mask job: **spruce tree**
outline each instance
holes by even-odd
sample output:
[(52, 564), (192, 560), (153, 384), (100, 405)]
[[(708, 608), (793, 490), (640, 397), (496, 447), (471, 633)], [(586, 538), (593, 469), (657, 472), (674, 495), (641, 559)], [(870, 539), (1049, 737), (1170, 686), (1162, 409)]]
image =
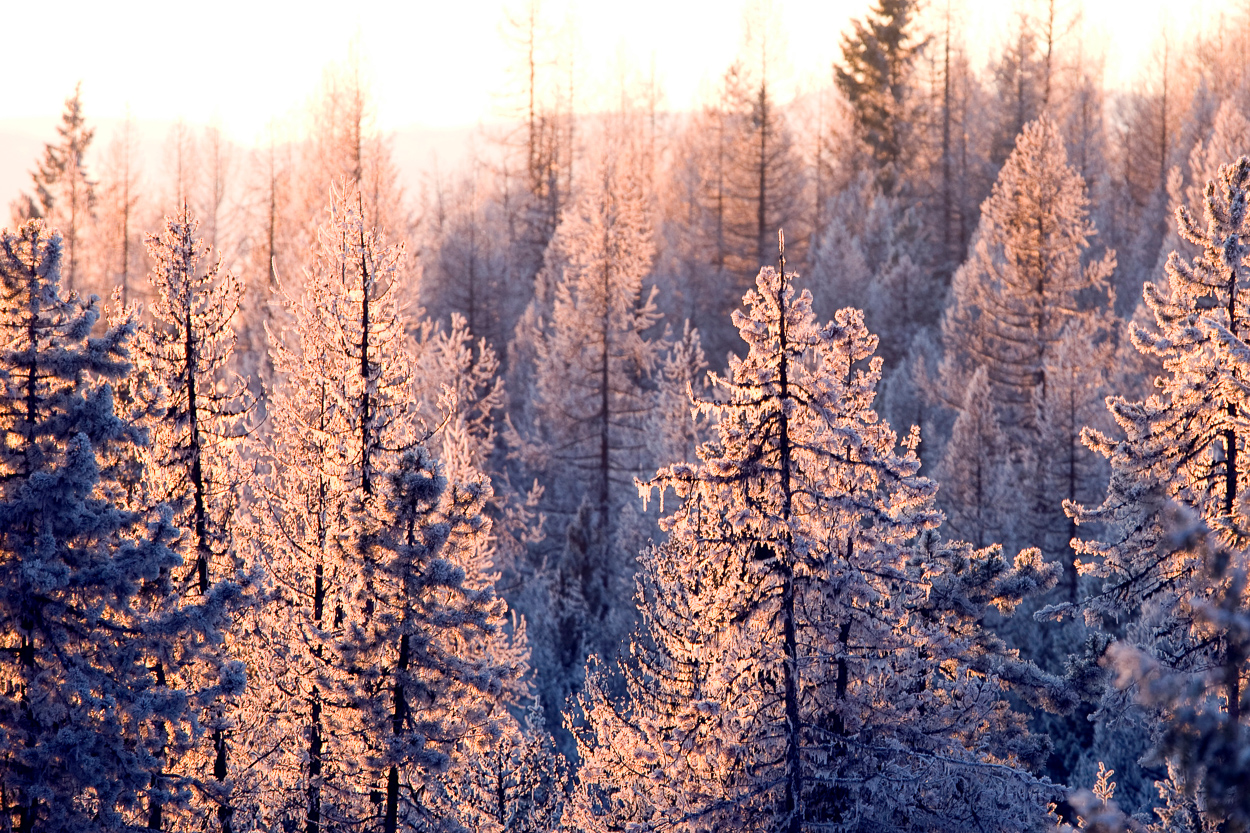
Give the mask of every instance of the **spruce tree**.
[(196, 720), (223, 694), (238, 695), (245, 679), (240, 664), (219, 662), (215, 651), (229, 622), (224, 615), (239, 588), (223, 581), (192, 602), (173, 603), (184, 562), (172, 547), (179, 534), (167, 509), (136, 511), (121, 504), (129, 485), (115, 478), (128, 470), (108, 466), (109, 460), (133, 455), (145, 438), (115, 412), (112, 385), (131, 371), (129, 344), (135, 329), (133, 312), (91, 337), (100, 315), (96, 301), (85, 303), (60, 291), (61, 239), (34, 220), (0, 237), (0, 278), (3, 282), (0, 420), (4, 441), (0, 448), (0, 619), (7, 650), (3, 652), (4, 675), (10, 682), (0, 699), (0, 776), (6, 828), (23, 831), (133, 830), (160, 823), (162, 808), (187, 805), (189, 780), (169, 771), (169, 763), (194, 745), (202, 732)]
[(841, 47), (843, 64), (834, 66), (835, 82), (852, 107), (857, 131), (876, 167), (878, 184), (887, 196), (891, 195), (901, 180), (907, 152), (909, 119), (907, 110), (911, 79), (912, 66), (926, 42), (916, 40), (912, 28), (917, 10), (916, 0), (878, 0), (864, 19), (853, 21), (853, 33), (843, 34)]
[(643, 553), (638, 596), (646, 620), (624, 670), (629, 700), (614, 702), (606, 669), (593, 676), (580, 700), (586, 721), (575, 723), (582, 764), (571, 820), (584, 829), (801, 831), (832, 828), (902, 830), (943, 826), (993, 830), (1043, 827), (1046, 800), (1058, 792), (1021, 769), (1046, 749), (1004, 702), (1001, 687), (1009, 681), (1036, 695), (1067, 697), (1058, 682), (1019, 662), (978, 623), (990, 604), (1009, 611), (1023, 596), (1052, 583), (1057, 573), (1030, 550), (1008, 566), (999, 549), (939, 544), (931, 532), (942, 520), (933, 503), (935, 484), (917, 475), (914, 432), (904, 444), (871, 410), (881, 365), (860, 312), (846, 308), (821, 327), (811, 312), (809, 293), (795, 293), (783, 269), (764, 268), (734, 320), (749, 348), (745, 358), (731, 361), (729, 377), (714, 379), (724, 396), (695, 404), (717, 420), (716, 439), (701, 446), (698, 462), (667, 465), (641, 492), (672, 489), (680, 505), (661, 521), (669, 538)]

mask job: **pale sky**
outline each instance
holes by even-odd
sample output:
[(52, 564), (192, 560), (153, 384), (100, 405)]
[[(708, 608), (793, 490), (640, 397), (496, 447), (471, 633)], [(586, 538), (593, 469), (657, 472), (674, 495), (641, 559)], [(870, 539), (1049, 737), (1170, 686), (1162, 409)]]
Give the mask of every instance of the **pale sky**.
[[(298, 110), (316, 87), (326, 64), (345, 57), (356, 38), (370, 75), (382, 128), (469, 126), (498, 114), (498, 95), (507, 88), (510, 54), (500, 31), (506, 5), (519, 9), (521, 0), (413, 0), (409, 3), (244, 0), (112, 2), (70, 0), (53, 5), (31, 2), (11, 3), (5, 12), (5, 47), (0, 53), (5, 89), (0, 101), (0, 120), (56, 117), (66, 96), (81, 78), (87, 116), (99, 120), (121, 118), (128, 108), (137, 119), (163, 121), (183, 118), (192, 123), (218, 122), (237, 142), (255, 142), (269, 120)], [(579, 36), (577, 79), (586, 93), (604, 88), (624, 64), (644, 71), (653, 61), (670, 109), (685, 109), (695, 104), (700, 88), (720, 75), (739, 49), (745, 0), (546, 0), (543, 14), (557, 24), (570, 20)], [(1217, 0), (1086, 0), (1085, 19), (1093, 41), (1108, 46), (1108, 82), (1123, 82), (1139, 68), (1164, 26), (1181, 35), (1199, 9), (1211, 14), (1223, 5)], [(786, 41), (791, 83), (809, 86), (828, 78), (842, 31), (868, 8), (870, 0), (774, 0)], [(974, 57), (1001, 42), (1013, 5), (1009, 0), (954, 0), (963, 7)]]

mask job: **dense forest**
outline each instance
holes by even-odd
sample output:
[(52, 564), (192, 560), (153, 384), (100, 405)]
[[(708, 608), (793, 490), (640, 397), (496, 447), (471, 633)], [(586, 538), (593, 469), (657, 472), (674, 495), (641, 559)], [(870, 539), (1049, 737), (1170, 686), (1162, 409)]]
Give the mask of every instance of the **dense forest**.
[(987, 67), (976, 67), (949, 1), (875, 0), (845, 33), (826, 87), (778, 101), (779, 37), (767, 13), (748, 15), (740, 55), (692, 110), (664, 108), (654, 79), (622, 72), (614, 106), (586, 111), (555, 30), (531, 1), (507, 23), (516, 66), (507, 125), (485, 131), (472, 163), (407, 194), (357, 63), (331, 66), (302, 121), (252, 149), (180, 122), (155, 167), (129, 121), (99, 148), (83, 96), (75, 90), (0, 243), (0, 831), (508, 831), (1250, 831), (1250, 14), (1225, 13), (1183, 44), (1167, 33), (1134, 89), (1111, 91), (1074, 7), (1047, 0), (1022, 4)]

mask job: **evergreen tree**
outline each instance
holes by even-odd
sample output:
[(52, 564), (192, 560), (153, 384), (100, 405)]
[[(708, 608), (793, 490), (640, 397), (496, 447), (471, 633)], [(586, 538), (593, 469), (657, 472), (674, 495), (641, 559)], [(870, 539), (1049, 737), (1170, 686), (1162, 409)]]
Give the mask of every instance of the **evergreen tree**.
[[(238, 586), (222, 581), (192, 603), (173, 604), (174, 581), (184, 563), (172, 548), (178, 534), (168, 510), (132, 511), (118, 503), (126, 491), (105, 455), (123, 455), (143, 442), (142, 435), (115, 414), (112, 385), (130, 372), (128, 344), (135, 331), (133, 313), (91, 338), (100, 313), (95, 300), (85, 304), (60, 292), (61, 239), (36, 220), (0, 237), (2, 367), (0, 489), (0, 632), (5, 633), (4, 676), (11, 681), (0, 698), (0, 775), (6, 829), (60, 831), (131, 830), (160, 824), (161, 808), (186, 806), (189, 780), (170, 772), (167, 765), (199, 740), (198, 718), (223, 694), (238, 695), (245, 679), (240, 665), (215, 661), (230, 601), (238, 595)], [(190, 673), (208, 663), (212, 674)]]
[(1010, 680), (1065, 697), (1056, 681), (1017, 661), (977, 621), (990, 604), (1006, 610), (1056, 577), (1031, 550), (1007, 566), (999, 549), (936, 545), (935, 484), (917, 475), (914, 432), (900, 452), (896, 435), (871, 410), (881, 365), (859, 311), (844, 309), (825, 327), (815, 324), (809, 293), (796, 294), (784, 272), (765, 267), (734, 320), (750, 350), (716, 381), (725, 398), (696, 404), (717, 419), (717, 438), (699, 448), (699, 462), (669, 465), (640, 490), (672, 489), (681, 505), (661, 522), (669, 540), (644, 552), (638, 594), (647, 622), (634, 644), (634, 663), (625, 667), (629, 701), (619, 706), (608, 694), (608, 677), (594, 675), (581, 699), (586, 724), (576, 724), (582, 768), (571, 821), (586, 830), (814, 830), (827, 828), (901, 830), (944, 826), (980, 829), (1042, 828), (1045, 802), (1056, 790), (1021, 770), (1045, 749), (1002, 700), (1001, 686)]
[(915, 40), (910, 28), (917, 11), (916, 0), (878, 0), (863, 20), (853, 21), (853, 33), (843, 34), (841, 47), (843, 63), (834, 67), (835, 81), (852, 108), (858, 133), (878, 171), (877, 182), (887, 196), (892, 194), (901, 179), (909, 150), (908, 131), (910, 120), (907, 110), (913, 62), (928, 42)]
[[(355, 782), (358, 749), (336, 747), (334, 726), (359, 724), (334, 692), (346, 668), (335, 661), (334, 646), (343, 637), (352, 584), (359, 579), (352, 550), (352, 503), (377, 494), (381, 467), (414, 442), (411, 408), (407, 401), (412, 382), (411, 358), (402, 341), (404, 333), (395, 298), (396, 263), (403, 257), (402, 247), (382, 247), (365, 224), (352, 190), (344, 188), (335, 198), (330, 217), (320, 232), (318, 258), (303, 296), (291, 305), (296, 327), (280, 341), (272, 332), (274, 369), (285, 379), (271, 397), (272, 445), (267, 451), (273, 463), (257, 525), (277, 595), (267, 616), (286, 618), (293, 633), (261, 650), (277, 659), (257, 694), (272, 699), (280, 691), (294, 692), (294, 697), (256, 703), (251, 708), (276, 712), (281, 725), (273, 742), (284, 753), (272, 761), (269, 793), (261, 797), (258, 811), (272, 823), (294, 816), (310, 833), (333, 828), (333, 819), (356, 817), (361, 784)], [(303, 739), (303, 750), (278, 742), (281, 737)], [(256, 738), (258, 753), (268, 748), (263, 738)], [(267, 639), (262, 622), (257, 637)]]

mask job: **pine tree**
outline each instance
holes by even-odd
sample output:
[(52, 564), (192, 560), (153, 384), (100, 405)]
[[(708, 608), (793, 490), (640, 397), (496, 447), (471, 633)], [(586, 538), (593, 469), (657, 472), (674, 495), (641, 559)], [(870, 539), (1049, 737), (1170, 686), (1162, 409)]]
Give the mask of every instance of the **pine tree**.
[(930, 531), (940, 523), (932, 482), (918, 476), (914, 433), (901, 451), (895, 434), (871, 409), (881, 365), (859, 311), (843, 309), (823, 328), (814, 321), (810, 294), (794, 292), (783, 272), (765, 267), (735, 321), (750, 351), (716, 382), (725, 398), (696, 404), (717, 419), (717, 438), (699, 448), (699, 462), (666, 466), (641, 491), (672, 489), (681, 505), (661, 521), (669, 539), (643, 553), (638, 594), (647, 625), (633, 643), (634, 663), (625, 666), (629, 702), (614, 703), (604, 673), (593, 675), (581, 700), (586, 724), (576, 724), (582, 767), (571, 821), (585, 830), (721, 830), (912, 829), (942, 826), (1005, 830), (1043, 826), (1045, 797), (1056, 790), (1016, 767), (1033, 761), (1044, 748), (1003, 702), (1000, 686), (1009, 680), (1058, 692), (1057, 682), (1016, 661), (976, 621), (990, 604), (1006, 609), (1056, 578), (1032, 550), (1007, 566), (998, 548), (939, 547)]
[(691, 398), (703, 398), (706, 387), (707, 362), (702, 347), (698, 331), (685, 321), (681, 338), (674, 339), (668, 352), (660, 362), (653, 419), (653, 428), (649, 430), (652, 460), (693, 460), (696, 450), (706, 438), (708, 427), (706, 420), (691, 409)]
[[(151, 444), (145, 456), (146, 499), (168, 504), (173, 510), (175, 524), (187, 532), (180, 548), (190, 569), (175, 578), (178, 593), (188, 600), (209, 596), (212, 586), (223, 581), (246, 585), (250, 583), (236, 539), (236, 513), (241, 495), (243, 462), (238, 449), (251, 403), (243, 384), (228, 371), (234, 339), (232, 323), (239, 310), (241, 287), (230, 272), (222, 273), (220, 261), (201, 271), (200, 264), (210, 253), (196, 232), (198, 224), (185, 204), (177, 216), (166, 219), (164, 231), (148, 236), (148, 251), (154, 265), (149, 277), (152, 288), (151, 323), (142, 328), (138, 341), (138, 381), (155, 393), (152, 412), (146, 421)], [(230, 740), (232, 721), (223, 708), (203, 720), (211, 730), (212, 752), (185, 762), (184, 768), (200, 768), (203, 782), (218, 782), (207, 802), (216, 806), (223, 832), (232, 830), (228, 777), (239, 762), (231, 760)], [(231, 639), (222, 654), (239, 652)]]
[[(1180, 236), (1200, 251), (1189, 263), (1176, 252), (1167, 260), (1168, 291), (1147, 282), (1143, 298), (1155, 317), (1155, 332), (1136, 326), (1131, 334), (1137, 348), (1160, 358), (1166, 375), (1157, 380), (1159, 392), (1138, 403), (1111, 397), (1108, 407), (1125, 436), (1121, 441), (1096, 431), (1086, 431), (1084, 441), (1110, 461), (1111, 475), (1106, 498), (1100, 506), (1065, 505), (1078, 524), (1106, 524), (1107, 540), (1081, 543), (1082, 571), (1101, 579), (1103, 586), (1080, 605), (1091, 623), (1103, 617), (1133, 621), (1117, 656), (1123, 683), (1132, 684), (1165, 727), (1160, 749), (1172, 768), (1179, 765), (1191, 790), (1206, 776), (1215, 789), (1196, 804), (1190, 802), (1195, 824), (1223, 821), (1232, 829), (1245, 829), (1246, 815), (1229, 809), (1227, 788), (1219, 779), (1237, 772), (1204, 756), (1226, 754), (1228, 739), (1245, 749), (1245, 678), (1250, 669), (1244, 630), (1244, 549), (1250, 541), (1244, 507), (1247, 481), (1245, 416), (1248, 408), (1241, 379), (1249, 352), (1244, 341), (1249, 321), (1244, 293), (1247, 279), (1246, 206), (1250, 190), (1250, 160), (1244, 157), (1221, 168), (1205, 190), (1202, 223), (1183, 206), (1176, 210)], [(1195, 743), (1210, 728), (1215, 701), (1222, 701), (1224, 733), (1214, 736), (1216, 748)], [(1175, 784), (1163, 790), (1177, 814), (1184, 797)], [(1174, 500), (1193, 513), (1189, 521), (1167, 508)], [(1104, 704), (1104, 719), (1120, 704), (1110, 696)]]
[(3, 281), (0, 422), (2, 426), (0, 510), (0, 632), (5, 633), (4, 674), (10, 682), (0, 700), (0, 777), (6, 829), (59, 831), (136, 830), (159, 820), (161, 808), (184, 806), (189, 799), (188, 780), (168, 771), (168, 763), (198, 741), (197, 719), (219, 696), (239, 694), (245, 679), (238, 663), (217, 664), (209, 682), (191, 670), (216, 662), (214, 651), (228, 622), (223, 614), (240, 588), (224, 581), (194, 603), (172, 605), (173, 580), (184, 564), (172, 547), (178, 535), (168, 510), (131, 511), (119, 503), (127, 490), (107, 461), (141, 445), (143, 437), (115, 413), (112, 384), (130, 373), (129, 346), (136, 325), (132, 313), (90, 338), (100, 312), (95, 300), (82, 305), (74, 295), (60, 295), (61, 238), (34, 221), (0, 237), (0, 277)]
[(964, 391), (964, 382), (979, 363), (985, 365), (994, 392), (1010, 421), (1027, 430), (1037, 425), (1032, 406), (1034, 389), (1045, 384), (1045, 366), (1070, 319), (1083, 317), (1090, 300), (1081, 296), (1104, 289), (1116, 262), (1110, 251), (1101, 260), (1085, 263), (1085, 251), (1096, 231), (1089, 221), (1084, 183), (1068, 163), (1056, 123), (1044, 116), (1026, 127), (984, 207), (974, 251), (956, 274), (952, 289), (954, 298), (941, 327), (948, 358), (942, 374), (951, 391)]

